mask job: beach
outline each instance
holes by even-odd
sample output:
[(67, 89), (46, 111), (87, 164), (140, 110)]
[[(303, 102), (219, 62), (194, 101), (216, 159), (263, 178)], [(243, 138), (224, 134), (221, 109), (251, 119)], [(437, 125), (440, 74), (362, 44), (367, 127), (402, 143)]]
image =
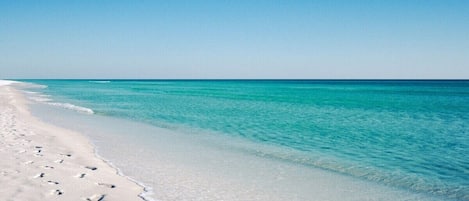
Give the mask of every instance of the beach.
[[(403, 200), (450, 201), (469, 200), (465, 169), (466, 141), (460, 134), (467, 132), (467, 94), (468, 82), (392, 81), (178, 81), (153, 80), (20, 80), (0, 82), (0, 133), (1, 181), (0, 200), (163, 200), (168, 201), (189, 200), (316, 201)], [(417, 104), (425, 99), (427, 104)]]
[(42, 0), (0, 1), (0, 200), (31, 201), (41, 200), (152, 201), (469, 201), (469, 25), (469, 1), (141, 1), (62, 1)]
[(117, 170), (96, 155), (93, 147), (85, 136), (69, 130), (45, 123), (32, 116), (28, 111), (27, 100), (17, 90), (10, 86), (18, 83), (7, 81), (0, 81), (0, 157), (2, 161), (0, 165), (0, 200), (132, 200), (143, 200), (140, 194), (144, 191), (143, 187), (123, 176), (119, 175)]

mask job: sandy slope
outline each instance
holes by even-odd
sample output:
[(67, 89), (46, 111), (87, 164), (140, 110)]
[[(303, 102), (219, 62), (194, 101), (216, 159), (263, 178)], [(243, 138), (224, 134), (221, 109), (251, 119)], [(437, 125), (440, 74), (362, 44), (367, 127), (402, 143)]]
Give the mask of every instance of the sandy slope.
[(138, 195), (143, 192), (142, 187), (117, 174), (116, 170), (102, 160), (95, 156), (93, 147), (86, 138), (80, 134), (42, 122), (30, 115), (28, 111), (25, 98), (11, 86), (12, 82), (0, 81), (0, 200), (123, 200), (127, 201), (134, 200), (143, 200)]

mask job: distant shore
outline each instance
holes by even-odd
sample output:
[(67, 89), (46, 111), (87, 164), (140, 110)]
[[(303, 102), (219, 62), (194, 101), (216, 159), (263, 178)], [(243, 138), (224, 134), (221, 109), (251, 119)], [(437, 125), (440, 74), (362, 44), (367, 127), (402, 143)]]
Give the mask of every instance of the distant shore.
[(141, 195), (144, 191), (143, 187), (118, 174), (117, 170), (98, 157), (95, 153), (94, 148), (85, 136), (78, 133), (51, 125), (38, 120), (29, 113), (26, 99), (12, 86), (19, 83), (12, 81), (0, 80), (0, 157), (2, 161), (0, 165), (0, 200), (96, 200), (145, 200)]

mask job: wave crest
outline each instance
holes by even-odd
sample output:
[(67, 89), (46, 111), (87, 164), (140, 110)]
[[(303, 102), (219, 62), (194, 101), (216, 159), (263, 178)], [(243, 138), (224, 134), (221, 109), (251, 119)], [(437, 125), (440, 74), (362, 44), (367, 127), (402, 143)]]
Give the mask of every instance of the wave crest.
[(67, 109), (73, 110), (79, 112), (89, 114), (94, 114), (94, 111), (92, 109), (75, 105), (68, 103), (49, 102), (48, 102), (44, 102), (49, 105), (61, 107)]
[(30, 99), (38, 102), (48, 102), (53, 100), (48, 98), (42, 97), (29, 97)]
[[(50, 98), (50, 95), (43, 94), (39, 92), (22, 90), (26, 95), (27, 93), (27, 97), (32, 100), (38, 102), (49, 105), (59, 107), (76, 111), (82, 113), (90, 114), (94, 114), (94, 112), (92, 109), (75, 105), (70, 103), (52, 102), (54, 100)], [(35, 85), (38, 86), (46, 86), (44, 85)]]

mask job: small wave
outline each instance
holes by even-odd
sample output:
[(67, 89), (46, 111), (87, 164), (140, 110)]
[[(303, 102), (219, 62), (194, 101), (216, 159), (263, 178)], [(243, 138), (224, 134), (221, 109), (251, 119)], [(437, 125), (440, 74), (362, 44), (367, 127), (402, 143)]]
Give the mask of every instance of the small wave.
[(26, 96), (31, 100), (39, 102), (48, 102), (53, 100), (49, 98), (51, 96), (49, 95), (43, 94), (39, 92), (37, 92), (24, 90), (21, 92), (23, 92), (28, 95)]
[(38, 102), (47, 102), (52, 101), (52, 99), (41, 97), (29, 97), (30, 99)]
[(18, 83), (20, 82), (8, 80), (0, 80), (0, 86), (9, 85)]
[(39, 92), (29, 91), (23, 90), (24, 93), (31, 94), (39, 94)]
[(41, 92), (28, 91), (25, 90), (21, 91), (31, 96), (35, 96), (46, 97), (50, 97), (50, 95), (39, 93)]
[(88, 81), (91, 83), (99, 83), (100, 84), (109, 83), (112, 81)]
[(47, 85), (43, 85), (34, 83), (24, 82), (23, 85), (27, 87), (29, 89), (44, 89), (49, 87)]
[(73, 110), (82, 113), (90, 114), (94, 114), (93, 110), (88, 108), (75, 105), (69, 103), (51, 102), (54, 100), (50, 98), (49, 99), (50, 95), (40, 93), (40, 92), (29, 91), (23, 90), (23, 92), (27, 94), (27, 97), (31, 100), (49, 105), (60, 107), (67, 109)]
[(94, 111), (91, 109), (84, 107), (78, 106), (68, 103), (49, 102), (48, 102), (44, 102), (49, 105), (61, 107), (67, 109), (73, 110), (79, 112), (89, 114), (94, 114)]

